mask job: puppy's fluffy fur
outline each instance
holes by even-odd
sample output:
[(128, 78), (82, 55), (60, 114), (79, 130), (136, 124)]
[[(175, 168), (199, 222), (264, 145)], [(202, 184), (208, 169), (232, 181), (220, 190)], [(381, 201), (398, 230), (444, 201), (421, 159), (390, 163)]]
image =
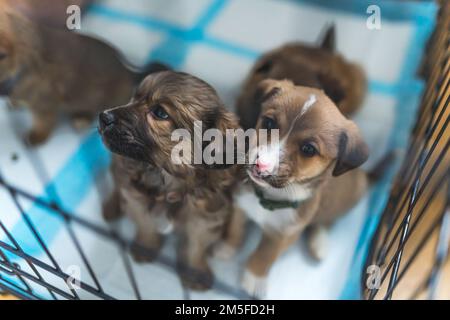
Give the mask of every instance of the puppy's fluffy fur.
[[(170, 231), (173, 224), (179, 236), (178, 257), (180, 274), (184, 283), (193, 289), (202, 289), (210, 287), (213, 279), (207, 260), (208, 249), (223, 235), (225, 224), (230, 220), (233, 209), (231, 198), (231, 191), (236, 179), (236, 168), (232, 166), (227, 168), (212, 168), (204, 164), (175, 164), (171, 158), (171, 152), (178, 142), (170, 140), (174, 129), (185, 129), (194, 137), (194, 121), (203, 121), (204, 130), (217, 127), (225, 136), (225, 130), (239, 127), (237, 119), (225, 109), (213, 88), (203, 81), (188, 74), (170, 71), (163, 71), (149, 76), (143, 80), (135, 95), (129, 104), (105, 111), (100, 116), (100, 131), (106, 144), (114, 153), (112, 170), (116, 189), (112, 197), (104, 206), (104, 215), (108, 219), (124, 214), (128, 215), (135, 221), (137, 229), (136, 241), (143, 246), (153, 250), (156, 254), (161, 245), (161, 234)], [(134, 255), (137, 260), (149, 260), (153, 259), (134, 251)], [(198, 271), (198, 277), (193, 273), (187, 272), (186, 268), (192, 270)]]
[(255, 64), (243, 86), (240, 97), (237, 102), (237, 112), (240, 118), (241, 124), (245, 129), (254, 127), (261, 109), (260, 102), (261, 94), (257, 89), (260, 82), (266, 79), (282, 80), (287, 79), (298, 85), (322, 89), (334, 102), (344, 115), (348, 116), (359, 108), (366, 92), (366, 77), (361, 67), (348, 61), (335, 51), (335, 29), (333, 25), (326, 32), (321, 44), (317, 47), (299, 43), (288, 44), (269, 52), (261, 57)]
[(28, 141), (32, 144), (39, 144), (47, 139), (55, 125), (60, 112), (67, 114), (75, 120), (74, 124), (80, 127), (87, 124), (106, 106), (119, 105), (127, 102), (135, 86), (143, 76), (132, 72), (124, 66), (118, 53), (110, 46), (98, 40), (80, 34), (58, 29), (53, 29), (33, 22), (6, 4), (2, 2), (0, 13), (0, 95), (9, 96), (13, 105), (27, 105), (33, 114), (33, 126), (28, 135)]
[[(351, 121), (346, 119), (331, 100), (320, 90), (308, 87), (296, 86), (290, 81), (264, 80), (258, 87), (262, 94), (261, 103), (261, 114), (256, 121), (256, 129), (279, 129), (280, 143), (268, 149), (249, 150), (256, 158), (256, 163), (248, 167), (247, 172), (251, 182), (237, 198), (238, 203), (251, 219), (261, 226), (263, 235), (259, 245), (248, 260), (242, 286), (251, 294), (262, 296), (265, 291), (265, 280), (273, 263), (299, 236), (304, 229), (309, 225), (308, 244), (311, 253), (317, 258), (322, 258), (325, 238), (324, 228), (354, 205), (366, 191), (368, 178), (365, 172), (357, 168), (368, 158), (368, 149), (356, 125)], [(261, 199), (273, 202), (297, 202), (297, 208), (285, 207), (271, 210), (262, 205)], [(266, 162), (263, 167), (259, 164), (262, 159)], [(276, 156), (266, 153), (275, 152)], [(270, 163), (276, 160), (280, 162)]]

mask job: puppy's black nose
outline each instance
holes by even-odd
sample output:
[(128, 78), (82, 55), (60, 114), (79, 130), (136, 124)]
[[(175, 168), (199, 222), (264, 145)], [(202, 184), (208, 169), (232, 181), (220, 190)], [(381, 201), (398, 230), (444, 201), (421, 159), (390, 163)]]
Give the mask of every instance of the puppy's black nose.
[(99, 118), (100, 123), (103, 127), (107, 127), (115, 123), (115, 117), (113, 113), (105, 111), (100, 113)]

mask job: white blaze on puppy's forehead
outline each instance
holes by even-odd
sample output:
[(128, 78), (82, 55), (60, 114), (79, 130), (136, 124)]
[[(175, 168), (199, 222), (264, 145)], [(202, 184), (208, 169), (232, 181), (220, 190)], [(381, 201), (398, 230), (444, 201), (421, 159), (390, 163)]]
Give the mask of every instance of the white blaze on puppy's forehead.
[(308, 100), (306, 100), (300, 112), (298, 113), (297, 114), (291, 124), (287, 133), (283, 139), (281, 141), (281, 145), (284, 145), (289, 136), (292, 131), (297, 120), (309, 110), (314, 104), (317, 100), (316, 95), (314, 94), (310, 94)]
[(301, 115), (305, 114), (314, 104), (317, 100), (316, 95), (311, 93), (308, 99), (304, 104), (301, 113)]

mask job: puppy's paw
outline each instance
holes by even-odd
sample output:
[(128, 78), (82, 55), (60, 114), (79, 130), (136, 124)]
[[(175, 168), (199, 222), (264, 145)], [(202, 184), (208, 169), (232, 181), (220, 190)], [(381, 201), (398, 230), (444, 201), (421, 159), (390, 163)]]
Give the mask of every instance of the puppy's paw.
[(246, 269), (243, 275), (241, 284), (243, 289), (252, 297), (256, 298), (261, 299), (265, 297), (267, 292), (267, 277), (265, 276), (258, 276), (251, 272), (250, 270)]
[(135, 246), (131, 247), (130, 252), (135, 262), (140, 263), (150, 262), (154, 261), (157, 257), (162, 246), (162, 241), (161, 237), (157, 234), (152, 234), (150, 238), (148, 234), (145, 238), (138, 235), (135, 241), (140, 246)]
[(46, 141), (49, 136), (50, 133), (49, 132), (45, 132), (31, 129), (26, 135), (25, 138), (25, 143), (31, 146), (36, 146), (41, 144)]
[(148, 248), (139, 248), (133, 247), (130, 249), (130, 253), (136, 263), (149, 263), (154, 261), (158, 255), (159, 250), (158, 249)]
[(212, 272), (208, 266), (201, 269), (195, 268), (190, 268), (179, 266), (178, 268), (178, 272), (180, 276), (182, 282), (184, 286), (190, 289), (198, 291), (205, 291), (211, 288), (214, 281), (214, 277)]
[(119, 198), (117, 192), (115, 192), (102, 206), (102, 215), (105, 221), (110, 222), (112, 222), (118, 220), (122, 215), (120, 208)]
[(327, 256), (328, 248), (328, 233), (326, 228), (322, 226), (312, 226), (310, 230), (308, 230), (306, 239), (307, 243), (307, 247), (311, 257), (317, 261), (322, 261)]
[(219, 242), (214, 248), (213, 256), (221, 260), (229, 260), (233, 257), (234, 257), (237, 251), (237, 249), (225, 242)]

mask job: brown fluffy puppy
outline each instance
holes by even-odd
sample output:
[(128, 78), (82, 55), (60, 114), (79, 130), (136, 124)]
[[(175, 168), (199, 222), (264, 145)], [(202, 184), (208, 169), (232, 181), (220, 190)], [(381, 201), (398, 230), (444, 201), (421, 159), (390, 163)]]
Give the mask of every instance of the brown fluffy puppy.
[(359, 108), (366, 92), (366, 79), (363, 70), (357, 65), (347, 61), (335, 51), (335, 30), (333, 26), (328, 29), (320, 46), (314, 47), (299, 43), (291, 43), (274, 50), (262, 56), (255, 64), (242, 88), (242, 92), (237, 102), (237, 112), (240, 118), (241, 124), (245, 129), (254, 128), (261, 108), (260, 95), (257, 89), (260, 82), (266, 79), (282, 80), (287, 79), (298, 85), (322, 89), (334, 102), (344, 115), (348, 116)]
[[(205, 289), (211, 286), (213, 277), (207, 262), (207, 254), (210, 248), (223, 234), (226, 223), (230, 220), (233, 209), (231, 198), (231, 191), (236, 179), (236, 168), (232, 166), (225, 168), (211, 168), (203, 162), (198, 164), (191, 164), (187, 161), (181, 164), (174, 163), (172, 154), (179, 142), (171, 139), (174, 129), (184, 129), (194, 138), (194, 121), (202, 121), (204, 130), (217, 127), (225, 137), (225, 130), (238, 128), (237, 119), (226, 110), (213, 88), (203, 81), (195, 77), (184, 73), (169, 71), (163, 71), (149, 76), (143, 80), (136, 93), (129, 104), (108, 110), (100, 114), (99, 129), (105, 143), (114, 154), (112, 169), (115, 182), (115, 191), (110, 199), (104, 206), (104, 215), (107, 220), (126, 214), (137, 224), (136, 242), (153, 251), (156, 255), (161, 245), (161, 234), (170, 232), (173, 225), (179, 236), (178, 257), (180, 274), (184, 283), (193, 289)], [(153, 257), (133, 251), (136, 261), (152, 260)], [(189, 140), (189, 149), (195, 150)]]
[(110, 46), (98, 40), (79, 34), (57, 29), (52, 29), (35, 23), (4, 4), (0, 8), (0, 95), (9, 97), (13, 105), (27, 105), (33, 114), (33, 126), (27, 137), (29, 142), (33, 145), (38, 144), (46, 140), (55, 126), (59, 112), (69, 115), (75, 120), (74, 124), (79, 127), (84, 126), (98, 114), (105, 106), (119, 105), (127, 102), (136, 84), (143, 76), (133, 72), (123, 65), (120, 55)]
[(261, 114), (257, 120), (256, 129), (279, 129), (279, 143), (272, 142), (267, 149), (262, 146), (251, 147), (249, 151), (250, 164), (246, 172), (251, 181), (237, 197), (238, 205), (246, 212), (247, 216), (258, 224), (263, 229), (263, 235), (259, 245), (248, 260), (242, 284), (245, 290), (252, 295), (263, 296), (266, 288), (266, 278), (273, 263), (299, 236), (306, 227), (310, 227), (308, 246), (312, 255), (320, 260), (324, 254), (325, 227), (357, 203), (366, 190), (368, 180), (365, 172), (357, 168), (368, 158), (368, 149), (355, 123), (345, 118), (332, 101), (320, 89), (298, 86), (289, 81), (264, 80), (257, 89), (262, 92), (261, 105)]

